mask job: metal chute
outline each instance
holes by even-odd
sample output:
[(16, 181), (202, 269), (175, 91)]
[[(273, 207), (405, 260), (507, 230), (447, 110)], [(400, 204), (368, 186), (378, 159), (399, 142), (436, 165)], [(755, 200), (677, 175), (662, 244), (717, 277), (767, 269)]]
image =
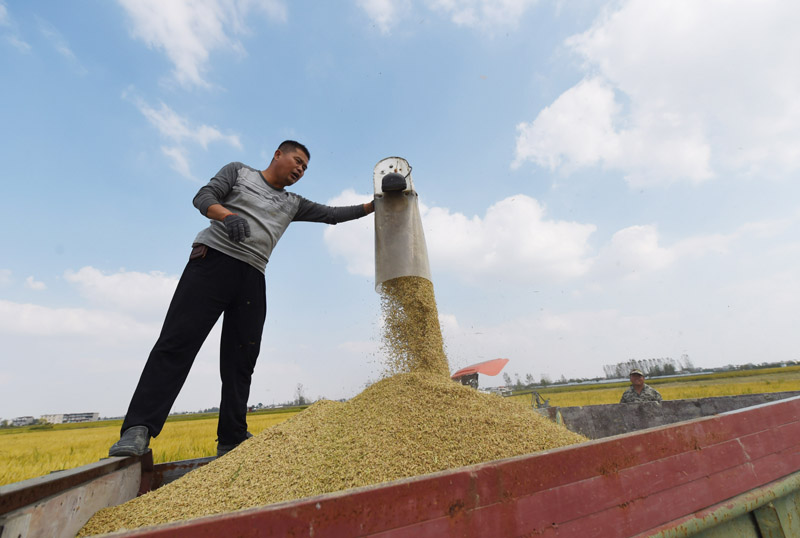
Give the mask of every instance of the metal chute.
[(419, 211), (418, 198), (411, 175), (411, 167), (405, 159), (398, 157), (389, 157), (377, 162), (373, 173), (375, 200), (375, 244), (376, 290), (379, 291), (382, 283), (395, 278), (415, 276), (431, 280), (427, 249)]

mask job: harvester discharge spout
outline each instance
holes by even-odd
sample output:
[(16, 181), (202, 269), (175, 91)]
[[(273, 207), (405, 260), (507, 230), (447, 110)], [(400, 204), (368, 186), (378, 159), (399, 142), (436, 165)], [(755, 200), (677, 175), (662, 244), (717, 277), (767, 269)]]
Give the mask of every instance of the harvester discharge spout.
[(377, 162), (373, 173), (375, 200), (375, 243), (376, 291), (380, 291), (381, 286), (384, 282), (401, 277), (416, 276), (431, 280), (427, 249), (422, 226), (417, 196), (411, 176), (411, 167), (405, 159), (398, 157), (389, 157)]

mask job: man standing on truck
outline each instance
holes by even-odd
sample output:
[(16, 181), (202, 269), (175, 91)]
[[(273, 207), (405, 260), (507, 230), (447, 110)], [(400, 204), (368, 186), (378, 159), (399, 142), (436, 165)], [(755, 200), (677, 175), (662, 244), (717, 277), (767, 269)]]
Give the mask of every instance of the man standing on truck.
[(619, 403), (634, 403), (650, 401), (662, 402), (662, 397), (659, 392), (648, 385), (644, 381), (645, 377), (643, 372), (638, 369), (633, 369), (630, 374), (631, 385), (623, 394)]
[(307, 221), (334, 224), (363, 217), (375, 211), (373, 202), (351, 206), (333, 207), (315, 203), (284, 189), (299, 181), (306, 171), (310, 158), (309, 150), (297, 141), (287, 140), (280, 144), (267, 168), (259, 171), (236, 161), (225, 166), (194, 196), (193, 205), (212, 222), (195, 237), (191, 253), (168, 310), (161, 333), (149, 356), (123, 422), (120, 439), (109, 449), (109, 456), (143, 455), (148, 449), (150, 438), (159, 434), (204, 341), (220, 316), (224, 314), (220, 347), (220, 369), (222, 388), (217, 435), (217, 456), (223, 455), (252, 435), (247, 430), (246, 415), (251, 379), (259, 351), (266, 314), (265, 267), (274, 248), (291, 221)]

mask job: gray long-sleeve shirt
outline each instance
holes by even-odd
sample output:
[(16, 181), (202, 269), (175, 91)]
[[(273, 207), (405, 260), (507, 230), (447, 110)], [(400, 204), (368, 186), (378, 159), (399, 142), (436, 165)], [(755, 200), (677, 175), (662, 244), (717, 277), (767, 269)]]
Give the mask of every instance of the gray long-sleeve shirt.
[(265, 181), (258, 170), (238, 162), (232, 162), (223, 167), (194, 197), (193, 204), (205, 217), (211, 204), (219, 204), (248, 220), (251, 234), (244, 242), (235, 243), (229, 239), (223, 222), (212, 220), (209, 227), (201, 231), (195, 239), (195, 243), (201, 243), (249, 264), (263, 272), (274, 248), (290, 223), (294, 221), (307, 221), (334, 224), (366, 216), (363, 205), (333, 207), (312, 202), (297, 194), (273, 187)]

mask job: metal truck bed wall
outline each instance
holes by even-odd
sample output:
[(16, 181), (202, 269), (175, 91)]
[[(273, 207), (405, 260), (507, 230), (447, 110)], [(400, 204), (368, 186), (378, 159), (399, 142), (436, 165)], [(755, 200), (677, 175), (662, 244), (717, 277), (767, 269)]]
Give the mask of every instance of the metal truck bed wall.
[(502, 460), (369, 487), (122, 533), (118, 536), (181, 537), (336, 537), (367, 536), (387, 538), (544, 536), (591, 537), (697, 536), (703, 538), (736, 537), (800, 537), (800, 516), (797, 511), (800, 471), (800, 398), (793, 398), (724, 414), (597, 440), (546, 452)]
[(658, 403), (652, 402), (637, 404), (611, 404), (563, 407), (543, 407), (534, 409), (541, 414), (577, 433), (593, 439), (597, 439), (717, 414), (793, 397), (800, 396), (800, 390), (774, 393), (764, 393), (691, 399), (669, 400)]
[(141, 457), (107, 458), (95, 463), (0, 487), (0, 538), (73, 537), (92, 515), (102, 508), (121, 504), (151, 490), (173, 481), (193, 469), (212, 461), (212, 457), (153, 465), (152, 451)]

